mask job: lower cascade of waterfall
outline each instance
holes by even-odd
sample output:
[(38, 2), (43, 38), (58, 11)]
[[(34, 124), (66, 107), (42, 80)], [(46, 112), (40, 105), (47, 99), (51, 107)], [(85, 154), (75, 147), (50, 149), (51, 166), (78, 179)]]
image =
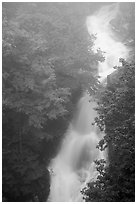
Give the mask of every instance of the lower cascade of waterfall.
[(69, 127), (65, 137), (63, 141), (61, 149), (57, 156), (52, 160), (50, 165), (49, 170), (51, 174), (51, 182), (50, 193), (48, 201), (53, 202), (69, 202), (76, 201), (74, 202), (83, 201), (82, 194), (80, 193), (81, 189), (85, 186), (88, 181), (96, 180), (98, 174), (95, 165), (94, 160), (99, 159), (105, 159), (105, 152), (102, 152), (96, 148), (99, 141), (102, 137), (102, 134), (96, 125), (92, 125), (94, 118), (98, 115), (94, 109), (96, 106), (95, 100), (94, 102), (88, 94), (85, 94), (80, 100), (78, 104), (78, 113), (76, 118), (72, 122)]

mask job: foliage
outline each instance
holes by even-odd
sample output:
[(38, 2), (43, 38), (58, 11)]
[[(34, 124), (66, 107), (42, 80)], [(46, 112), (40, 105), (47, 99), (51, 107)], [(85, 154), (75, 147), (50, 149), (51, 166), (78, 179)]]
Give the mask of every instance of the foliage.
[(116, 71), (108, 77), (108, 82), (107, 87), (100, 92), (100, 96), (98, 104), (98, 109), (99, 117), (95, 119), (99, 127), (105, 131), (105, 136), (100, 142), (98, 147), (101, 151), (108, 147), (108, 161), (106, 165), (102, 160), (96, 162), (99, 175), (97, 181), (93, 183), (89, 183), (87, 187), (83, 191), (84, 196), (86, 201), (111, 202), (134, 202), (135, 198), (135, 149), (134, 145), (135, 141), (135, 102), (135, 66), (134, 62), (129, 63), (121, 59), (122, 65), (123, 66), (117, 67)]
[[(3, 75), (3, 105), (12, 109), (16, 109), (21, 112), (25, 113), (28, 116), (29, 124), (40, 128), (47, 118), (55, 118), (59, 115), (64, 115), (65, 111), (66, 111), (63, 106), (69, 95), (69, 89), (65, 88), (58, 88), (56, 85), (56, 78), (54, 70), (50, 61), (50, 59), (45, 59), (44, 57), (46, 48), (45, 41), (37, 36), (31, 36), (30, 33), (25, 31), (18, 28), (18, 25), (11, 24), (9, 25), (3, 26)], [(7, 46), (4, 44), (8, 44)]]
[(98, 85), (97, 80), (94, 76), (98, 61), (102, 61), (103, 59), (100, 53), (94, 54), (87, 48), (93, 45), (93, 41), (89, 38), (85, 23), (86, 17), (89, 12), (88, 4), (83, 6), (83, 4), (59, 3), (3, 3), (3, 68), (3, 164), (3, 201), (46, 201), (49, 191), (49, 173), (47, 169), (49, 161), (54, 155), (58, 149), (60, 140), (66, 129), (77, 101), (83, 89), (92, 88), (93, 93)]

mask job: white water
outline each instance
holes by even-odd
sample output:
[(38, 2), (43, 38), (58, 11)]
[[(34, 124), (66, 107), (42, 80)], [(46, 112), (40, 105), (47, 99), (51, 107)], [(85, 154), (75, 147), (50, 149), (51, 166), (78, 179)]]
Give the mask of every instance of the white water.
[(80, 193), (81, 188), (91, 179), (95, 179), (97, 175), (95, 168), (94, 160), (100, 158), (104, 158), (104, 152), (100, 152), (96, 147), (98, 143), (102, 136), (102, 134), (96, 126), (91, 125), (94, 121), (95, 116), (97, 115), (95, 110), (96, 104), (94, 101), (90, 102), (91, 98), (88, 94), (85, 94), (80, 100), (78, 104), (78, 114), (75, 120), (70, 125), (65, 138), (62, 145), (62, 148), (56, 158), (52, 162), (50, 166), (53, 170), (51, 178), (51, 185), (49, 201), (55, 201), (53, 202), (64, 201), (82, 201), (82, 197)]
[(99, 63), (98, 70), (100, 78), (101, 76), (101, 81), (114, 71), (113, 67), (116, 66), (120, 65), (119, 58), (127, 58), (128, 54), (128, 50), (126, 46), (119, 41), (118, 40), (116, 34), (115, 34), (111, 24), (110, 25), (111, 20), (115, 19), (118, 13), (120, 12), (119, 7), (119, 3), (113, 3), (113, 4), (105, 6), (104, 6), (98, 11), (93, 15), (88, 17), (87, 20), (88, 33), (95, 35), (97, 39), (96, 39), (94, 48), (93, 49), (96, 53), (98, 49), (102, 50), (104, 53), (105, 60), (103, 63)]
[[(96, 106), (96, 102), (86, 92), (78, 103), (78, 110), (75, 119), (73, 119), (67, 131), (61, 147), (60, 151), (56, 157), (51, 161), (49, 168), (51, 175), (51, 182), (50, 193), (48, 201), (53, 202), (68, 202), (83, 201), (80, 191), (86, 184), (87, 182), (92, 180), (96, 180), (97, 176), (97, 172), (95, 167), (94, 160), (103, 158), (106, 159), (106, 152), (102, 152), (97, 149), (96, 146), (103, 135), (95, 125), (90, 125), (94, 122), (94, 118), (98, 115), (94, 109)], [(94, 52), (99, 48), (105, 52), (105, 61), (99, 64), (99, 75), (101, 76), (101, 80), (113, 71), (112, 67), (119, 64), (119, 57), (126, 57), (128, 52), (125, 46), (121, 43), (116, 40), (110, 26), (109, 22), (114, 18), (115, 18), (118, 11), (118, 6), (119, 5), (115, 4), (111, 6), (105, 6), (100, 9), (95, 15), (87, 18), (87, 25), (89, 33), (92, 34), (97, 33), (97, 40), (95, 41)]]

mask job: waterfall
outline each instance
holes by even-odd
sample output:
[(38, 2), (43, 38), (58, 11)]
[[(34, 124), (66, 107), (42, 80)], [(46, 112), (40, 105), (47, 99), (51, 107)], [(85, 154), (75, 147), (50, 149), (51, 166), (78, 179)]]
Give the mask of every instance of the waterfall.
[[(105, 159), (107, 153), (103, 151), (98, 150), (96, 147), (98, 143), (103, 136), (103, 134), (96, 125), (92, 125), (97, 114), (94, 108), (96, 107), (96, 101), (87, 92), (83, 96), (78, 103), (78, 109), (75, 117), (70, 124), (68, 129), (66, 133), (60, 150), (58, 154), (51, 162), (49, 166), (49, 170), (51, 175), (51, 180), (50, 193), (48, 201), (53, 202), (72, 202), (83, 201), (80, 191), (86, 184), (87, 182), (96, 180), (98, 174), (96, 170), (94, 160), (99, 159)], [(116, 39), (114, 34), (110, 25), (110, 21), (115, 17), (118, 12), (119, 8), (119, 4), (112, 4), (108, 6), (104, 6), (98, 11), (94, 15), (87, 17), (87, 26), (89, 34), (96, 34), (96, 38), (94, 48), (93, 48), (95, 53), (98, 49), (104, 50), (105, 61), (99, 64), (98, 70), (102, 80), (110, 73), (113, 71), (113, 66), (119, 64), (119, 57), (126, 57), (128, 52), (126, 47), (120, 42)]]
[(56, 158), (51, 161), (50, 167), (53, 171), (51, 177), (51, 185), (49, 201), (56, 201), (54, 202), (63, 201), (82, 201), (82, 196), (80, 193), (81, 188), (90, 180), (94, 180), (96, 178), (97, 174), (95, 167), (94, 160), (100, 158), (105, 158), (104, 152), (99, 151), (96, 146), (101, 138), (102, 134), (96, 126), (92, 124), (97, 114), (95, 110), (96, 104), (92, 98), (86, 93), (80, 100), (78, 104), (78, 112), (77, 116), (70, 125), (67, 132), (60, 151)]

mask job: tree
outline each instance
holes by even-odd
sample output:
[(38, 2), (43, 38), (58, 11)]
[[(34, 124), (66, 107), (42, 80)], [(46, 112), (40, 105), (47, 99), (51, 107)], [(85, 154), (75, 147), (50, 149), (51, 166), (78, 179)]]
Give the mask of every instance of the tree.
[(107, 146), (108, 150), (108, 164), (105, 164), (104, 161), (96, 161), (97, 167), (99, 174), (97, 181), (93, 183), (89, 183), (87, 187), (83, 191), (86, 201), (113, 202), (134, 202), (135, 198), (135, 145), (134, 147), (135, 139), (135, 100), (135, 66), (134, 62), (128, 63), (121, 58), (122, 66), (118, 67), (115, 72), (108, 77), (108, 84), (106, 88), (104, 88), (100, 94), (98, 105), (98, 109), (99, 116), (96, 120), (96, 122), (105, 132), (105, 136), (99, 143), (98, 147), (102, 152)]
[[(43, 3), (4, 3), (3, 6), (3, 95), (3, 199), (7, 201), (46, 201), (49, 191), (49, 174), (47, 167), (50, 160), (58, 150), (59, 144), (67, 127), (76, 103), (83, 90), (92, 87), (94, 92), (98, 84), (93, 72), (99, 60), (103, 60), (101, 54), (94, 54), (88, 51), (88, 46), (94, 44), (90, 40), (84, 23), (88, 12), (88, 5), (84, 6), (84, 11), (82, 4), (74, 4), (74, 8), (71, 3)], [(74, 94), (78, 97), (74, 99)]]
[(30, 33), (20, 29), (18, 23), (19, 22), (10, 22), (5, 14), (3, 21), (3, 196), (9, 201), (20, 201), (33, 200), (37, 196), (39, 201), (45, 200), (49, 191), (49, 177), (47, 169), (45, 167), (46, 163), (40, 161), (41, 154), (39, 145), (42, 145), (42, 139), (50, 137), (45, 134), (44, 133), (42, 138), (39, 131), (39, 136), (33, 135), (33, 127), (35, 130), (42, 128), (48, 119), (55, 119), (64, 115), (67, 111), (64, 106), (67, 101), (70, 94), (68, 88), (58, 88), (56, 84), (56, 77), (50, 60), (44, 59), (43, 57), (45, 50), (45, 41), (37, 36), (31, 36)]

